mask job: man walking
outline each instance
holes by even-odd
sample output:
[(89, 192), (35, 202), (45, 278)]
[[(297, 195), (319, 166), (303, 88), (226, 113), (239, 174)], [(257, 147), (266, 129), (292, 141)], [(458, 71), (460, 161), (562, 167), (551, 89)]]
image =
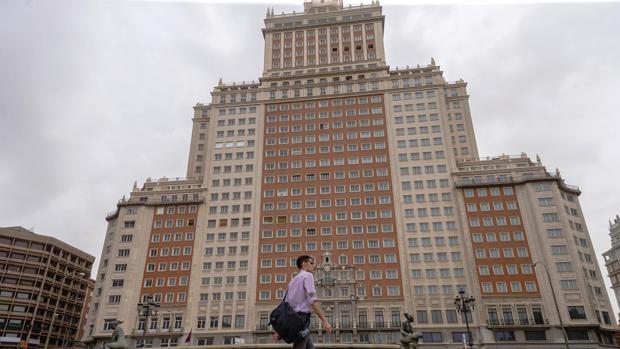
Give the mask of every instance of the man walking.
[[(327, 333), (332, 333), (332, 327), (326, 319), (318, 301), (316, 294), (313, 272), (315, 267), (313, 258), (307, 255), (303, 255), (298, 257), (296, 262), (299, 272), (288, 285), (288, 291), (285, 300), (306, 322), (305, 331), (306, 335), (293, 343), (293, 349), (314, 349), (314, 346), (310, 338), (309, 331), (311, 313), (313, 310), (321, 320), (324, 327)], [(278, 340), (281, 338), (274, 332), (273, 339)]]

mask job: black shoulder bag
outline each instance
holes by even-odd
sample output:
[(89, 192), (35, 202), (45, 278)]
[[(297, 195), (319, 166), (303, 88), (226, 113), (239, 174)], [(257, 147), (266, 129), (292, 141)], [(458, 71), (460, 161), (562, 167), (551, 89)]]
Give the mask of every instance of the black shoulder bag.
[(281, 339), (288, 343), (292, 343), (296, 341), (305, 327), (305, 320), (285, 301), (288, 289), (281, 303), (271, 312), (269, 325), (271, 325)]

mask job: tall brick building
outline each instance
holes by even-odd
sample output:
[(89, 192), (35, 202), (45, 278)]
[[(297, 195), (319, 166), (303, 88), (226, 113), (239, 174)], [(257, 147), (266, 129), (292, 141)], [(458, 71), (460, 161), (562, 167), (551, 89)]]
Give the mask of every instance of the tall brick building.
[[(109, 223), (86, 338), (94, 342), (111, 335), (109, 322), (117, 317), (138, 346), (172, 346), (183, 341), (190, 330), (193, 344), (270, 343), (267, 315), (279, 301), (296, 270), (294, 260), (300, 254), (314, 255), (318, 263), (316, 277), (320, 300), (336, 330), (327, 335), (315, 321), (312, 334), (317, 342), (396, 343), (403, 311), (411, 312), (424, 342), (460, 347), (466, 326), (455, 310), (454, 298), (461, 288), (477, 298), (472, 335), (475, 344), (498, 348), (507, 343), (535, 346), (550, 342), (563, 343), (555, 297), (570, 341), (597, 347), (611, 344), (614, 318), (578, 201), (579, 189), (565, 184), (559, 173), (548, 173), (539, 160), (533, 161), (524, 155), (479, 159), (465, 81), (446, 82), (436, 62), (394, 70), (386, 64), (383, 40), (384, 20), (380, 3), (344, 7), (341, 1), (305, 1), (303, 12), (277, 15), (269, 9), (264, 23), (264, 71), (258, 82), (220, 83), (213, 89), (211, 104), (196, 104), (186, 179), (148, 179), (120, 201), (107, 218)], [(137, 315), (136, 304), (149, 296), (161, 304), (157, 314), (145, 319)], [(544, 267), (548, 269), (554, 288), (552, 292)]]

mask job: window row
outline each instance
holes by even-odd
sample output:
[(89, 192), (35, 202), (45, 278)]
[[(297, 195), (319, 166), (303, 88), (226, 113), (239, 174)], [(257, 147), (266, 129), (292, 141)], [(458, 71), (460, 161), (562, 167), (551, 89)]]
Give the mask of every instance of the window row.
[(414, 263), (418, 263), (422, 260), (425, 262), (435, 262), (433, 261), (442, 262), (449, 262), (447, 261), (457, 262), (462, 260), (462, 256), (460, 252), (439, 252), (435, 253), (429, 252), (419, 254), (421, 253), (410, 253), (409, 256), (410, 262)]
[(433, 110), (438, 108), (437, 102), (429, 102), (427, 103), (417, 103), (414, 105), (415, 104), (395, 105), (393, 107), (393, 112), (413, 111), (415, 110), (419, 111), (426, 110)]
[[(388, 296), (390, 297), (395, 296), (401, 296), (401, 291), (400, 286), (377, 286), (379, 285), (370, 287), (371, 295), (375, 297)], [(272, 299), (272, 294), (271, 290), (259, 290), (259, 300), (268, 300)], [(366, 295), (366, 287), (358, 287), (358, 295)], [(274, 299), (281, 299), (284, 295), (284, 290), (278, 290), (282, 292), (278, 292)]]
[[(332, 193), (332, 186), (320, 186), (318, 192), (316, 187), (292, 188), (281, 188), (277, 190), (273, 189), (265, 189), (263, 192), (263, 197), (278, 197), (306, 195), (327, 194)], [(349, 193), (361, 192), (386, 191), (390, 190), (389, 182), (380, 182), (376, 183), (350, 184), (348, 188)], [(340, 193), (343, 191), (335, 191), (338, 190), (347, 189), (344, 186), (333, 186), (334, 192), (336, 193)], [(446, 200), (450, 200), (450, 195), (446, 195)], [(452, 194), (450, 193), (442, 193), (442, 199), (445, 194)], [(424, 195), (423, 193), (418, 195)]]
[[(509, 282), (497, 282), (493, 283), (489, 282), (481, 282), (481, 289), (482, 293), (505, 293), (509, 292), (508, 287), (510, 287), (510, 292), (516, 293), (525, 292), (538, 292), (537, 284), (533, 281), (527, 281), (523, 282), (519, 281), (513, 281)], [(525, 287), (522, 286), (525, 285)]]
[[(418, 175), (425, 174), (444, 173), (448, 173), (447, 165), (427, 165), (425, 166), (415, 166), (410, 168), (408, 167), (402, 167), (398, 170), (400, 170), (400, 175)], [(401, 156), (407, 154), (399, 154), (399, 161)], [(411, 154), (417, 154), (416, 152)]]
[[(324, 236), (329, 236), (333, 234), (338, 235), (347, 235), (350, 231), (352, 234), (375, 233), (379, 232), (379, 225), (371, 224), (366, 226), (359, 225), (347, 226), (326, 227), (314, 228), (291, 228), (290, 230), (285, 228), (273, 230), (262, 230), (261, 236), (263, 239), (293, 237), (301, 237), (303, 231), (305, 236), (315, 236), (319, 235)], [(387, 229), (382, 232), (390, 232), (391, 227), (385, 227), (381, 226), (381, 229)], [(339, 263), (343, 265), (347, 263)], [(291, 247), (292, 251), (293, 247)]]
[[(342, 220), (343, 221), (348, 219), (352, 220), (387, 218), (386, 216), (377, 216), (376, 211), (367, 211), (365, 215), (360, 211), (353, 211), (348, 218), (345, 212), (339, 212), (334, 215), (330, 213), (322, 213), (318, 214), (314, 213), (310, 213), (305, 215), (297, 214), (286, 216), (288, 215), (270, 216), (264, 216), (262, 220), (263, 224), (286, 224), (291, 223), (314, 222), (319, 222), (317, 221), (325, 222), (335, 220)], [(392, 224), (383, 224), (380, 227), (382, 233), (394, 232)], [(367, 227), (378, 227), (373, 225)]]
[[(434, 151), (434, 158), (433, 156), (433, 152), (431, 151), (424, 152), (420, 153), (409, 153), (408, 159), (412, 161), (426, 160), (441, 159), (445, 159), (445, 153), (442, 149), (441, 151)], [(408, 170), (408, 168), (404, 168), (405, 175)], [(406, 154), (399, 154), (399, 160), (401, 155), (406, 156)], [(406, 158), (405, 160), (402, 161), (406, 161)]]
[(470, 227), (478, 227), (482, 226), (486, 227), (497, 226), (518, 225), (522, 224), (519, 216), (511, 216), (507, 217), (503, 216), (498, 216), (496, 217), (484, 217), (481, 219), (476, 217), (472, 218), (469, 218), (469, 223)]
[[(221, 326), (219, 320), (219, 315), (215, 316), (209, 316), (209, 328), (233, 328), (233, 315), (223, 315), (221, 318)], [(234, 320), (234, 328), (243, 328), (245, 325), (245, 315), (235, 315)], [(197, 316), (196, 327), (198, 329), (203, 329), (207, 328), (207, 318), (204, 316)], [(234, 295), (229, 294), (233, 292), (225, 292), (223, 300), (233, 300)], [(206, 298), (206, 302), (208, 299), (208, 293), (204, 293)], [(212, 294), (212, 299), (216, 301), (214, 294), (216, 293)], [(245, 299), (245, 292), (244, 294), (242, 299)], [(220, 295), (217, 300), (222, 297)], [(202, 300), (202, 293), (201, 295), (201, 302)]]
[[(379, 130), (356, 131), (352, 131), (346, 132), (346, 139), (348, 140), (361, 138), (362, 139), (374, 137), (381, 138), (385, 136), (385, 133), (383, 129), (377, 129)], [(297, 144), (302, 143), (302, 136), (294, 136), (290, 137), (283, 137), (275, 138), (273, 137), (265, 139), (265, 145), (289, 144), (289, 140), (293, 144)], [(344, 140), (345, 134), (336, 133), (332, 134), (332, 140)], [(329, 134), (323, 134), (318, 137), (319, 141), (329, 141)], [(317, 139), (313, 136), (306, 136), (306, 139)], [(370, 144), (364, 146), (368, 149), (371, 149)], [(305, 141), (309, 143), (311, 141)]]
[[(180, 292), (176, 293), (164, 293), (166, 294), (157, 293), (153, 294), (153, 300), (154, 302), (163, 303), (181, 303), (186, 301), (187, 296), (185, 292)], [(180, 329), (180, 324), (179, 327), (175, 327), (175, 328)], [(177, 326), (177, 324), (175, 321), (175, 326)], [(164, 326), (163, 322), (161, 326)]]
[[(423, 207), (417, 209), (417, 217), (425, 217), (429, 216), (430, 211), (430, 216), (434, 217), (439, 216), (450, 216), (454, 215), (454, 209), (452, 206), (443, 207), (443, 215), (440, 207), (433, 207), (429, 208)], [(412, 208), (408, 208), (403, 210), (404, 216), (409, 218), (412, 217), (416, 217), (416, 210)]]
[(234, 218), (228, 219), (226, 218), (217, 220), (213, 220), (211, 219), (207, 221), (207, 228), (225, 227), (228, 226), (235, 227), (240, 225), (240, 221), (242, 226), (250, 226), (251, 224), (251, 218), (249, 217), (245, 217), (241, 218), (241, 220), (238, 218)]
[(413, 203), (415, 198), (415, 203), (423, 203), (427, 201), (432, 202), (439, 202), (441, 197), (441, 201), (451, 201), (452, 197), (450, 192), (443, 193), (435, 193), (423, 194), (407, 195), (403, 195), (403, 203)]
[[(368, 273), (369, 280), (380, 280), (384, 279), (389, 280), (393, 280), (398, 279), (398, 271), (395, 269), (390, 269), (388, 270), (369, 270)], [(281, 283), (285, 283), (289, 281), (286, 274), (259, 274), (259, 283), (262, 284)], [(344, 297), (348, 297), (351, 293), (349, 287), (340, 287), (340, 296)], [(326, 294), (321, 295), (323, 296), (330, 296), (331, 290)], [(295, 276), (291, 275), (290, 280)], [(355, 280), (364, 280), (364, 278), (360, 279)], [(362, 271), (361, 273), (366, 273)]]
[(167, 256), (176, 256), (185, 255), (192, 255), (192, 246), (186, 246), (182, 248), (180, 247), (176, 247), (170, 248), (166, 247), (158, 249), (156, 248), (149, 248), (148, 257)]
[[(455, 289), (452, 285), (430, 285), (428, 286), (413, 286), (413, 292), (415, 296), (433, 295), (437, 295), (441, 294), (444, 295), (453, 296), (459, 291), (454, 291), (460, 289), (458, 285)], [(420, 323), (426, 323), (424, 316), (420, 316), (423, 314), (418, 314), (418, 319)], [(433, 323), (441, 323), (441, 316), (433, 318)], [(439, 310), (434, 310), (430, 313), (437, 312), (440, 314), (435, 313), (434, 316), (440, 315), (441, 311)]]
[[(272, 150), (265, 151), (265, 158), (275, 157), (300, 156), (302, 155), (317, 154), (317, 149), (319, 154), (327, 154), (332, 152), (336, 153), (345, 152), (352, 152), (372, 150), (371, 144), (363, 144), (359, 149), (356, 144), (350, 144), (347, 146), (341, 145), (314, 147), (307, 147), (304, 149), (299, 148)], [(328, 166), (333, 163), (335, 165), (345, 165), (345, 159), (347, 164), (371, 164), (375, 162), (386, 162), (386, 155), (377, 155), (373, 156), (369, 155), (360, 157), (356, 156), (351, 156), (347, 158), (330, 158), (315, 160), (317, 159), (309, 159), (304, 161), (298, 160), (290, 161), (291, 168), (302, 168), (304, 164), (306, 168), (312, 168), (317, 166), (317, 161), (319, 166)], [(271, 170), (275, 169), (276, 163), (265, 163), (265, 170)], [(376, 143), (374, 149), (384, 149), (385, 143)], [(278, 162), (278, 168), (286, 167), (289, 165), (285, 162)], [(364, 146), (368, 145), (369, 149)]]
[[(232, 137), (247, 136), (245, 135), (251, 136), (255, 135), (255, 129), (251, 128), (253, 129), (247, 129), (247, 133), (246, 134), (246, 129), (237, 129), (236, 132), (232, 129), (229, 129), (225, 131), (221, 130), (222, 131), (216, 131), (216, 138)], [(219, 120), (222, 121), (224, 120)]]
[[(408, 247), (419, 247), (417, 246), (426, 247), (430, 247), (434, 245), (437, 246), (446, 246), (446, 238), (442, 236), (437, 236), (433, 238), (428, 237), (418, 238), (407, 238)], [(459, 246), (459, 240), (458, 236), (448, 236), (447, 243), (451, 246)]]
[(455, 262), (462, 260), (462, 256), (460, 252), (439, 252), (435, 253), (431, 252), (424, 253), (409, 253), (409, 260), (411, 263), (428, 262), (446, 262), (450, 261)]
[[(270, 134), (296, 132), (301, 132), (305, 129), (307, 131), (326, 130), (330, 129), (330, 123), (319, 123), (317, 124), (312, 123), (304, 125), (300, 124), (291, 125), (290, 127), (287, 125), (276, 127), (266, 127), (266, 134)], [(317, 138), (315, 134), (310, 134), (305, 136), (304, 139), (306, 143), (313, 143), (318, 139), (319, 141), (340, 140), (344, 140), (346, 135), (347, 139), (353, 139), (357, 138), (357, 131), (347, 131), (346, 133), (340, 132), (319, 134)], [(338, 121), (331, 124), (333, 129), (339, 129), (344, 127), (349, 128), (366, 127), (370, 127), (370, 121), (366, 119), (364, 120), (359, 120), (359, 125), (357, 120), (342, 122)], [(360, 131), (360, 138), (370, 138), (372, 129), (370, 130)], [(291, 143), (301, 143), (302, 137), (300, 136), (291, 136)], [(372, 122), (372, 126), (383, 125), (383, 119), (374, 119)], [(374, 129), (375, 133), (378, 129)]]
[(171, 262), (149, 263), (146, 264), (146, 272), (166, 271), (168, 270), (172, 271), (185, 270), (190, 270), (191, 266), (191, 262), (187, 261), (177, 262), (173, 261)]
[(209, 206), (209, 210), (208, 213), (211, 214), (218, 214), (237, 213), (242, 212), (246, 213), (251, 212), (251, 204), (246, 204), (242, 205), (225, 205), (219, 206), (219, 210), (217, 206)]
[[(212, 172), (214, 174), (229, 173), (233, 173), (233, 166), (228, 165), (226, 166), (214, 166)], [(242, 171), (242, 169), (246, 172), (253, 172), (254, 170), (253, 164), (248, 164), (244, 165), (234, 165), (234, 173), (238, 173)], [(233, 181), (234, 185), (241, 185), (241, 178), (234, 178)], [(231, 179), (226, 180), (222, 180), (222, 185), (225, 186), (230, 185)], [(246, 177), (244, 182), (252, 183), (252, 177)], [(218, 182), (211, 182), (214, 183), (220, 183)]]
[[(368, 109), (363, 108), (359, 109), (335, 110), (318, 112), (317, 114), (310, 112), (303, 114), (291, 114), (293, 115), (283, 114), (278, 116), (274, 115), (267, 117), (266, 122), (269, 123), (307, 120), (324, 119), (331, 117), (336, 118), (344, 116), (369, 115), (370, 113)], [(305, 130), (326, 130), (332, 128), (334, 129), (364, 127), (385, 125), (384, 118), (375, 118), (373, 119), (354, 119), (346, 121), (339, 121), (327, 122), (316, 124), (315, 123), (305, 124)], [(304, 129), (304, 125), (300, 124), (282, 124), (278, 127), (268, 125), (265, 129), (266, 134), (284, 133), (293, 132), (300, 132)]]
[[(265, 202), (263, 205), (263, 211), (283, 210), (292, 209), (313, 208), (317, 207), (317, 200), (306, 200), (302, 206), (302, 201), (291, 201), (289, 207), (289, 202), (281, 201), (276, 203), (272, 202)], [(391, 197), (386, 195), (377, 197), (371, 196), (364, 197), (364, 199), (358, 198), (349, 198), (350, 204), (352, 206), (368, 205), (387, 204), (391, 204)], [(318, 200), (318, 207), (332, 207), (332, 203), (336, 207), (342, 207), (347, 206), (347, 199), (343, 198), (338, 198), (336, 199), (324, 199)], [(383, 209), (380, 215), (383, 217), (391, 217), (391, 213), (383, 212)], [(336, 219), (343, 219), (343, 217), (339, 217), (337, 212)], [(346, 213), (343, 211), (344, 218), (346, 218)]]
[[(440, 278), (460, 277), (464, 277), (464, 268), (441, 268), (437, 270), (437, 271)], [(419, 279), (423, 278), (423, 274), (421, 269), (412, 269), (411, 274), (413, 278)], [(465, 289), (464, 285), (456, 288), (458, 289)], [(417, 261), (419, 261), (419, 257), (418, 259)]]
[(230, 261), (204, 262), (203, 261), (203, 266), (202, 271), (220, 270), (224, 270), (225, 268), (229, 270), (235, 269), (238, 267), (241, 269), (248, 269), (248, 261), (246, 260), (237, 261), (232, 260)]
[[(229, 109), (223, 108), (218, 108), (218, 116), (229, 115), (234, 115), (238, 114), (242, 115), (247, 113), (252, 114), (256, 113), (257, 109), (256, 106), (249, 106), (251, 107), (228, 108)], [(232, 98), (236, 95), (231, 95), (230, 103), (236, 103), (236, 98)], [(255, 118), (249, 118), (249, 124), (255, 124)], [(225, 99), (225, 95), (221, 95), (219, 100)], [(239, 121), (239, 125), (245, 124), (245, 120), (243, 123)], [(239, 102), (245, 102), (243, 99)], [(255, 98), (250, 100), (255, 101)], [(255, 97), (255, 94), (252, 95)]]
[[(244, 92), (239, 94), (235, 93), (227, 94), (229, 95), (223, 94), (220, 95), (220, 103), (226, 103), (228, 99), (229, 103), (233, 103), (237, 102), (237, 97), (239, 97), (239, 102), (246, 102), (248, 99), (248, 93)], [(249, 95), (249, 100), (252, 101), (256, 101), (257, 97), (257, 93), (252, 91)], [(229, 97), (231, 98), (226, 98)]]
[(475, 254), (477, 259), (494, 258), (516, 258), (514, 257), (522, 258), (529, 257), (529, 251), (527, 247), (517, 247), (515, 255), (515, 248), (495, 248), (481, 249), (479, 248), (475, 249)]
[(468, 212), (473, 212), (482, 211), (482, 212), (494, 210), (495, 211), (512, 210), (516, 210), (518, 207), (516, 201), (495, 201), (491, 203), (487, 202), (473, 203), (467, 203), (466, 206)]
[(238, 147), (236, 148), (244, 147), (247, 145), (249, 147), (254, 147), (255, 145), (255, 140), (251, 140), (243, 141), (245, 140), (237, 141), (218, 142), (217, 141), (215, 145), (215, 149), (231, 148)]
[(402, 79), (392, 79), (391, 82), (391, 87), (394, 88), (400, 88), (402, 82), (402, 87), (406, 88), (411, 86), (413, 82), (413, 86), (422, 86), (422, 84), (423, 80), (425, 85), (432, 85), (433, 83), (433, 76), (425, 76), (423, 77), (415, 77), (411, 78), (407, 77), (403, 77)]
[[(425, 222), (415, 223), (411, 222), (405, 224), (405, 228), (406, 232), (430, 232), (432, 226), (432, 231), (443, 231), (444, 227), (443, 222), (431, 222), (433, 223)], [(457, 230), (456, 221), (445, 221), (445, 230)]]
[[(398, 263), (396, 254), (385, 254), (383, 255), (356, 255), (352, 256), (352, 264), (358, 265), (365, 264), (382, 264), (380, 263), (391, 264)], [(260, 264), (260, 268), (274, 268), (273, 259), (261, 259)], [(316, 250), (317, 243), (306, 243), (306, 246), (310, 245)], [(314, 251), (311, 249), (307, 251)]]
[[(412, 123), (416, 123), (417, 118), (417, 122), (421, 122), (436, 121), (440, 120), (440, 115), (435, 113), (427, 115), (428, 114), (411, 115), (403, 116), (394, 116), (394, 124)], [(402, 135), (404, 134), (399, 134), (405, 131), (400, 127), (397, 131), (397, 135)], [(462, 119), (462, 115), (458, 114), (459, 118), (456, 119), (458, 120)]]
[(467, 198), (479, 197), (496, 196), (500, 196), (503, 191), (503, 195), (509, 196), (510, 195), (514, 195), (513, 187), (507, 186), (501, 188), (497, 187), (486, 188), (468, 189), (464, 189), (464, 196)]
[[(196, 213), (197, 211), (197, 206), (195, 205), (190, 205), (189, 207), (189, 211), (187, 206), (181, 205), (183, 206), (175, 206), (157, 207), (155, 213), (157, 215), (161, 215), (165, 214), (169, 215), (177, 213), (180, 214), (186, 214), (187, 212), (192, 213)], [(182, 198), (182, 200), (187, 200), (187, 198)]]
[(336, 171), (332, 173), (328, 172), (299, 174), (288, 175), (284, 174), (276, 176), (265, 176), (264, 183), (268, 184), (272, 183), (276, 183), (276, 178), (278, 183), (295, 182), (301, 182), (302, 180), (309, 181), (322, 180), (339, 179), (343, 179), (347, 178), (352, 179), (364, 177), (383, 177), (388, 175), (388, 168), (378, 168), (374, 169), (370, 168), (370, 169), (343, 171)]
[[(217, 247), (205, 247), (205, 256), (211, 256), (236, 255), (238, 250), (241, 255), (247, 255), (249, 252), (249, 246), (245, 245), (240, 246)], [(225, 251), (228, 250), (228, 252)]]
[[(397, 141), (397, 148), (408, 148), (425, 147), (430, 146), (443, 145), (443, 137), (436, 137), (434, 138), (430, 138), (410, 139), (406, 141), (402, 140)], [(406, 153), (399, 153), (398, 157), (399, 161), (407, 161), (408, 157)], [(414, 152), (408, 156), (413, 160), (417, 160)]]
[[(241, 160), (245, 158), (248, 159), (253, 159), (254, 157), (254, 152), (252, 151), (247, 151), (249, 152), (245, 152), (227, 153), (221, 154), (223, 153), (218, 153), (214, 154), (214, 160), (216, 161), (227, 160)], [(200, 155), (201, 154), (197, 155), (197, 160), (198, 162), (202, 161), (203, 158), (199, 157)], [(241, 170), (240, 170), (236, 172), (241, 172)]]
[(229, 275), (227, 276), (201, 277), (201, 286), (208, 286), (212, 285), (216, 286), (225, 284), (228, 285), (232, 285), (236, 284), (243, 285), (247, 284), (247, 275), (241, 275), (237, 276)]
[(521, 264), (520, 267), (515, 264), (508, 264), (506, 265), (496, 264), (494, 265), (478, 265), (478, 271), (479, 275), (483, 276), (494, 275), (517, 275), (521, 274), (526, 275), (532, 274), (532, 264)]
[[(450, 132), (461, 131), (465, 131), (465, 129), (464, 124), (458, 124), (454, 125), (450, 124), (449, 126), (449, 130)], [(456, 130), (455, 128), (456, 125)]]
[[(153, 224), (153, 228), (181, 228), (186, 226), (189, 227), (195, 226), (195, 220), (194, 218), (190, 218), (186, 220), (184, 219), (179, 219), (155, 220)], [(176, 234), (175, 237), (176, 239)]]
[(189, 276), (182, 276), (180, 277), (176, 277), (158, 278), (154, 279), (150, 278), (145, 278), (143, 284), (143, 288), (158, 287), (156, 288), (162, 287), (166, 287), (187, 286), (189, 283)]
[(205, 293), (200, 293), (200, 302), (217, 301), (224, 300), (228, 301), (235, 300), (246, 300), (247, 296), (246, 291), (239, 291), (235, 293), (230, 291), (226, 292), (223, 292), (223, 295), (221, 292)]
[[(337, 212), (333, 213), (331, 212), (309, 213), (304, 215), (298, 214), (289, 215), (289, 219), (281, 217), (288, 217), (286, 216), (277, 216), (277, 223), (280, 224), (289, 221), (290, 223), (313, 222), (321, 221), (322, 222), (332, 221), (333, 220), (338, 221), (362, 219), (375, 219), (380, 218), (384, 219), (393, 217), (392, 210), (387, 209), (378, 211), (372, 210), (367, 211)], [(263, 219), (263, 224), (274, 224), (274, 217), (266, 216)]]
[[(515, 231), (511, 233), (509, 232), (501, 232), (497, 233), (493, 232), (481, 233), (472, 233), (472, 241), (477, 243), (488, 242), (495, 242), (499, 241), (503, 242), (512, 241), (524, 241), (525, 239), (524, 233), (521, 231)], [(499, 234), (499, 239), (497, 238)]]
[[(241, 231), (241, 236), (239, 236), (239, 232), (223, 232), (217, 233), (217, 241), (226, 241), (227, 237), (229, 241), (235, 241), (239, 239), (244, 240), (248, 240), (250, 236), (250, 232), (248, 231), (243, 231), (242, 233)], [(216, 235), (215, 233), (207, 233), (206, 236), (206, 241), (209, 242), (215, 241)]]
[[(331, 54), (331, 59), (329, 62), (326, 54), (320, 56), (318, 61), (320, 65), (328, 64), (331, 60), (331, 63), (340, 63), (339, 55), (335, 54)], [(355, 45), (355, 61), (360, 61), (365, 59), (362, 49), (363, 45)], [(376, 59), (376, 52), (373, 51), (374, 44), (367, 44), (368, 48), (367, 59)], [(353, 55), (349, 54), (346, 54), (350, 48), (346, 46), (344, 47), (345, 53), (343, 57), (343, 62), (352, 62)], [(309, 56), (306, 65), (311, 66), (318, 64), (317, 62), (314, 56)], [(284, 61), (283, 68), (289, 68), (293, 66), (293, 61), (289, 59)], [(304, 59), (295, 59), (295, 66), (298, 67), (304, 66)], [(272, 63), (272, 69), (277, 69), (281, 67), (279, 60)], [(378, 89), (378, 81), (373, 81), (372, 84), (377, 86), (375, 89)], [(314, 49), (308, 49), (308, 52), (314, 52)], [(279, 48), (279, 43), (273, 46)], [(320, 68), (324, 70), (328, 68)], [(325, 89), (323, 86), (321, 89)]]
[[(394, 239), (385, 239), (381, 240), (375, 239), (371, 239), (367, 240), (352, 240), (354, 241), (342, 240), (333, 242), (331, 241), (323, 241), (320, 243), (323, 250), (330, 249), (362, 249), (366, 248), (370, 249), (387, 248), (392, 248), (396, 247)], [(291, 250), (295, 251), (301, 249), (301, 243), (291, 243), (290, 245), (286, 243), (278, 243), (276, 244), (261, 244), (261, 253), (283, 252), (287, 252), (289, 245)], [(270, 231), (263, 231), (263, 239), (269, 238), (272, 236), (269, 236)]]
[[(353, 97), (341, 99), (336, 98), (336, 99), (313, 101), (307, 101), (303, 103), (298, 102), (289, 104), (285, 103), (279, 104), (272, 104), (267, 106), (267, 112), (282, 111), (307, 109), (322, 108), (326, 108), (330, 106), (337, 107), (344, 105), (349, 105), (373, 103), (380, 103), (382, 100), (380, 94), (368, 97)], [(307, 80), (307, 84), (313, 84), (315, 80)], [(301, 85), (301, 81), (296, 81), (294, 85)]]
[[(251, 191), (245, 191), (243, 197), (242, 196), (242, 192), (225, 192), (219, 193), (215, 192), (210, 194), (210, 201), (215, 201), (222, 200), (220, 201), (236, 200), (247, 199), (251, 199)], [(220, 186), (219, 185), (219, 180), (217, 180), (218, 185), (214, 185), (214, 187)]]
[(425, 181), (424, 180), (406, 181), (401, 181), (401, 189), (405, 190), (418, 189), (434, 189), (438, 187), (437, 182), (439, 182), (439, 187), (446, 188), (450, 187), (449, 183), (449, 179), (438, 179), (440, 180), (433, 179), (429, 179)]
[(427, 98), (435, 98), (436, 96), (436, 90), (428, 90), (426, 91), (407, 92), (400, 94), (401, 93), (396, 93), (392, 94), (392, 101), (400, 101), (402, 95), (402, 100), (420, 99)]
[[(318, 159), (318, 161), (314, 159), (308, 159), (303, 162), (300, 160), (295, 160), (290, 162), (286, 161), (282, 161), (277, 163), (269, 162), (265, 162), (264, 169), (267, 171), (281, 170), (290, 168), (296, 169), (303, 168), (314, 168), (318, 166), (321, 167), (337, 166), (352, 165), (364, 164), (383, 163), (387, 162), (387, 155), (376, 155), (374, 156), (360, 156), (362, 157), (353, 156), (346, 158)], [(307, 155), (311, 153), (306, 152)], [(309, 151), (307, 147), (306, 151)], [(383, 172), (387, 174), (387, 171)]]
[[(411, 277), (414, 279), (425, 279), (423, 278), (434, 279), (439, 277), (442, 278), (446, 278), (450, 277), (450, 268), (443, 268), (439, 269), (411, 269)], [(444, 291), (443, 294), (451, 294), (452, 291), (446, 293), (445, 291), (451, 286), (447, 285), (443, 285), (442, 287)], [(461, 289), (457, 286), (457, 290)], [(438, 286), (433, 286), (436, 287)]]
[[(339, 30), (343, 33), (348, 33), (352, 31), (361, 33), (363, 27), (368, 33), (368, 31), (372, 32), (373, 28), (374, 28), (372, 23), (366, 23), (364, 27), (360, 24), (349, 26), (331, 27), (329, 30), (329, 34), (338, 34)], [(282, 38), (287, 39), (293, 39), (293, 32), (285, 32), (283, 33), (273, 33), (273, 40), (276, 41)], [(316, 29), (308, 29), (305, 33), (308, 38), (313, 38), (317, 33)], [(326, 28), (318, 29), (318, 37), (319, 36), (327, 36), (328, 31)], [(295, 31), (295, 39), (303, 39), (304, 35), (304, 31)]]

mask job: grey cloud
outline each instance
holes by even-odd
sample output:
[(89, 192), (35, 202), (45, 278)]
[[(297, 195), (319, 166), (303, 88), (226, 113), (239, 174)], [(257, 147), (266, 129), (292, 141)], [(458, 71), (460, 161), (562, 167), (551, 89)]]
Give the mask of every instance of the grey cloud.
[[(104, 216), (136, 180), (141, 181), (147, 177), (184, 176), (194, 103), (210, 101), (210, 91), (221, 76), (226, 82), (257, 79), (262, 71), (263, 44), (260, 30), (267, 5), (212, 5), (188, 2), (0, 1), (0, 188), (0, 226), (14, 225), (33, 226), (41, 233), (54, 235), (98, 256), (105, 229)], [(498, 6), (384, 6), (386, 17), (386, 54), (391, 67), (429, 63), (432, 55), (442, 67), (448, 80), (466, 79), (479, 148), (481, 155), (539, 153), (550, 171), (559, 167), (569, 183), (581, 186), (583, 208), (598, 254), (608, 248), (607, 220), (620, 212), (620, 190), (617, 134), (620, 126), (614, 92), (620, 77), (620, 47), (616, 44), (620, 5), (611, 3), (591, 4), (545, 4)], [(301, 0), (298, 6), (276, 7), (275, 12), (301, 10)]]

